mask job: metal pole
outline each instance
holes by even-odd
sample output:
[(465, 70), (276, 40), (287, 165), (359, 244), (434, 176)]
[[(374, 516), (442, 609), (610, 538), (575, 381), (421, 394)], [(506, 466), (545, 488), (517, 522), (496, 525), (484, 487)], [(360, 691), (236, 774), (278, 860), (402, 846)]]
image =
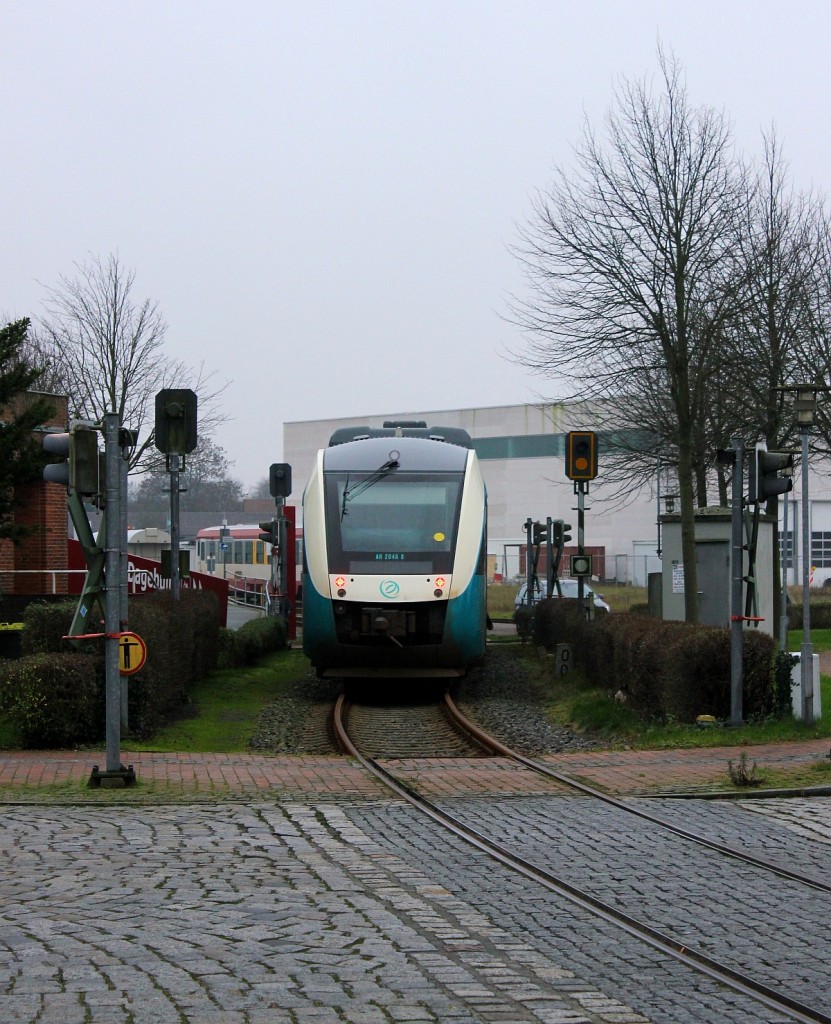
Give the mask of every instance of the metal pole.
[(742, 438), (731, 438), (731, 447), (735, 454), (732, 482), (731, 535), (732, 557), (730, 624), (731, 652), (731, 725), (741, 725), (743, 718), (743, 631), (742, 608), (744, 565), (743, 531), (744, 447)]
[(287, 522), (284, 512), (285, 498), (278, 495), (275, 499), (277, 511), (275, 519), (277, 547), (277, 551), (273, 552), (272, 573), (277, 575), (274, 581), (279, 595), (277, 613), (287, 624), (289, 615), (286, 548), (287, 534), (286, 526)]
[(179, 490), (180, 464), (180, 456), (176, 454), (169, 454), (170, 489), (171, 548), (171, 591), (173, 601), (180, 600), (180, 578), (179, 559), (180, 537)]
[[(578, 481), (575, 486), (578, 488), (578, 553), (581, 555), (585, 553), (584, 548), (584, 513), (585, 489), (588, 484), (584, 481)], [(582, 575), (578, 577), (578, 607), (582, 612), (585, 607), (584, 577)]]
[(529, 609), (533, 604), (533, 581), (534, 577), (532, 561), (533, 527), (533, 522), (529, 516), (526, 521), (525, 525), (526, 533), (526, 587), (525, 604)]
[(781, 546), (781, 573), (782, 579), (780, 599), (780, 631), (779, 642), (780, 650), (784, 652), (787, 647), (788, 621), (787, 617), (788, 577), (788, 563), (791, 556), (792, 546), (789, 542), (788, 530), (789, 510), (789, 500), (786, 492), (784, 499), (783, 522), (783, 542)]
[(813, 652), (810, 629), (810, 538), (808, 460), (808, 442), (809, 426), (805, 425), (801, 429), (802, 452), (802, 578), (803, 604), (803, 639), (801, 651), (802, 719), (811, 725), (814, 721), (813, 706)]
[[(119, 516), (120, 523), (119, 560), (119, 630), (126, 630), (128, 622), (128, 559), (127, 542), (128, 520), (128, 463), (127, 450), (119, 446), (119, 460), (120, 509)], [(125, 730), (129, 728), (128, 700), (128, 677), (123, 675), (120, 679), (120, 712), (121, 728)]]
[(118, 772), (121, 767), (120, 736), (121, 704), (121, 686), (119, 668), (119, 623), (120, 619), (119, 576), (121, 541), (121, 519), (119, 510), (121, 485), (119, 433), (119, 414), (106, 412), (104, 419), (106, 483), (105, 487), (106, 509), (105, 613), (105, 691), (106, 759), (107, 772)]
[[(656, 506), (657, 544), (657, 554), (660, 559), (662, 552), (661, 506), (661, 464), (660, 459), (657, 462)], [(646, 560), (645, 562), (645, 575), (648, 581), (648, 570), (646, 570)]]

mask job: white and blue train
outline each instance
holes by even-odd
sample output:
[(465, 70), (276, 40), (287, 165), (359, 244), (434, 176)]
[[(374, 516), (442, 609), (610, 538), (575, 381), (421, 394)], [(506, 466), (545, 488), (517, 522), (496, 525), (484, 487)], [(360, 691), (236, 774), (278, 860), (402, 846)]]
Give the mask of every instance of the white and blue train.
[(326, 449), (320, 450), (303, 498), (303, 647), (319, 675), (337, 677), (452, 677), (462, 675), (485, 654), (487, 619), (486, 596), (486, 488), (468, 432), (458, 428), (427, 427), (424, 422), (394, 421), (379, 429), (362, 426), (336, 430)]

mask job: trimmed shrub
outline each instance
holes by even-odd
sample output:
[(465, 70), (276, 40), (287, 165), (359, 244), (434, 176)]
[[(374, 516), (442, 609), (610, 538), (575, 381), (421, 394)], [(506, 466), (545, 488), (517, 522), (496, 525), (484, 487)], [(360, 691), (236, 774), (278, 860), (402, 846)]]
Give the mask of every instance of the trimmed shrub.
[[(831, 628), (831, 602), (826, 598), (816, 598), (812, 596), (810, 603), (810, 621), (811, 629), (824, 629)], [(801, 602), (788, 604), (787, 611), (789, 629), (802, 629), (803, 623), (803, 606)]]
[(792, 671), (798, 660), (795, 655), (784, 651), (779, 651), (775, 657), (774, 666), (774, 714), (780, 718), (792, 717), (793, 711), (792, 689), (795, 684), (792, 677)]
[(169, 592), (159, 592), (131, 602), (129, 628), (141, 636), (147, 647), (147, 659), (142, 669), (131, 677), (128, 686), (130, 731), (143, 737), (151, 735), (167, 722), (178, 715), (189, 700), (188, 693), (193, 684), (217, 667), (219, 652), (219, 620), (218, 605), (215, 595), (206, 591), (183, 589), (178, 602), (174, 602)]
[(78, 604), (77, 600), (68, 600), (57, 603), (34, 602), (28, 605), (23, 614), (24, 629), (21, 638), (21, 652), (23, 656), (52, 652), (66, 652), (73, 649), (71, 644), (61, 638), (69, 631)]
[[(570, 642), (574, 647), (575, 660), (592, 684), (625, 693), (627, 704), (642, 718), (671, 718), (692, 723), (699, 714), (712, 714), (719, 718), (729, 718), (731, 691), (730, 633), (725, 629), (661, 620), (637, 614), (598, 615), (591, 623), (566, 617), (555, 608), (550, 611), (543, 606), (555, 602), (541, 602), (536, 615), (536, 632), (550, 650), (558, 642)], [(743, 713), (746, 718), (760, 718), (774, 713), (777, 705), (773, 674), (774, 640), (766, 633), (745, 631), (743, 649)]]
[(222, 630), (219, 667), (225, 668), (242, 667), (253, 663), (265, 654), (285, 648), (287, 644), (286, 626), (283, 620), (274, 616), (249, 620), (237, 630)]
[(104, 686), (101, 660), (93, 656), (71, 653), (40, 653), (0, 664), (0, 708), (19, 732), (23, 744), (28, 747), (65, 747), (95, 740), (102, 734), (104, 725)]
[(531, 623), (531, 633), (534, 643), (552, 651), (558, 643), (567, 642), (578, 646), (588, 625), (585, 618), (585, 613), (580, 611), (575, 601), (556, 598), (550, 598), (537, 602), (534, 607)]
[[(77, 604), (74, 600), (57, 604), (33, 603), (27, 608), (22, 640), (26, 657), (14, 664), (23, 664), (23, 676), (8, 676), (2, 704), (27, 745), (49, 746), (98, 740), (104, 735), (104, 639), (86, 640), (80, 653), (60, 638), (68, 632)], [(141, 671), (129, 678), (128, 690), (130, 731), (136, 736), (148, 736), (181, 711), (192, 685), (217, 667), (219, 652), (219, 608), (214, 593), (184, 588), (177, 603), (168, 592), (153, 593), (131, 601), (129, 629), (139, 634), (147, 645), (148, 657)]]

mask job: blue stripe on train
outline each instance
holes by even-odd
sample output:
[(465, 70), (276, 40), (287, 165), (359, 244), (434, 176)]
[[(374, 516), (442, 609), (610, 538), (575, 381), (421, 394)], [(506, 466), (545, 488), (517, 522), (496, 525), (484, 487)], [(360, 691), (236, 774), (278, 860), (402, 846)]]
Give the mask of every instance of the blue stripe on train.
[(484, 655), (486, 638), (486, 583), (484, 575), (475, 575), (464, 592), (450, 601), (445, 624), (445, 644), (455, 645), (464, 662), (468, 662)]

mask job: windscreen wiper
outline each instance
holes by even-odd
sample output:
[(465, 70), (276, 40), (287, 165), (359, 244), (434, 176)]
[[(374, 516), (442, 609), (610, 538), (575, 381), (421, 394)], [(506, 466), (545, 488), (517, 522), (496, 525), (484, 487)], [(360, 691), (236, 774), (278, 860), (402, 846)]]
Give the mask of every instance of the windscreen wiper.
[(386, 476), (394, 469), (399, 467), (399, 451), (391, 451), (389, 460), (368, 476), (350, 488), (349, 483), (349, 477), (347, 476), (346, 485), (344, 489), (341, 506), (341, 520), (348, 514), (347, 503), (367, 490)]

